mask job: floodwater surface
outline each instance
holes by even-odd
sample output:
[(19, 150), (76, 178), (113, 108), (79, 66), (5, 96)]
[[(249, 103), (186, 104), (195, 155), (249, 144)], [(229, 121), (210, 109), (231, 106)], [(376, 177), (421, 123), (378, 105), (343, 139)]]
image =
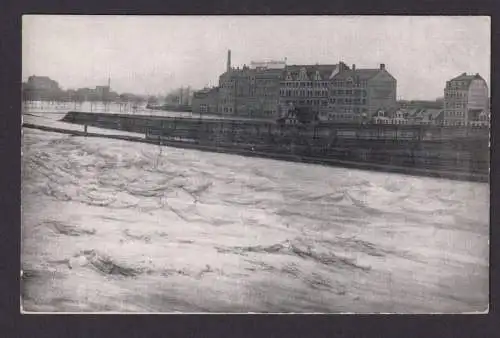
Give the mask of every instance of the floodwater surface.
[(327, 167), (188, 150), (106, 139), (77, 137), (24, 129), (23, 144), (22, 198), (22, 307), (25, 312), (309, 312), (415, 313), (446, 312), (451, 313), (484, 311), (488, 308), (489, 230), (489, 185), (485, 184)]

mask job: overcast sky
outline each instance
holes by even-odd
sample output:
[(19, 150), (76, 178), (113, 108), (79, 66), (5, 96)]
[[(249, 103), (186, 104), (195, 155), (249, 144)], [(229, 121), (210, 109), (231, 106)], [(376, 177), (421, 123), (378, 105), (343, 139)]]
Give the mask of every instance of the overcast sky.
[(265, 59), (282, 60), (286, 57), (288, 64), (335, 64), (341, 60), (349, 65), (356, 64), (357, 68), (374, 68), (385, 62), (387, 70), (398, 80), (398, 99), (433, 99), (442, 95), (445, 81), (464, 72), (481, 74), (490, 84), (490, 19), (486, 17), (400, 17), (378, 16), (101, 16), (23, 16), (23, 80), (32, 75), (46, 75), (57, 81), (64, 88), (92, 87), (106, 83), (109, 73), (114, 91), (147, 94), (160, 94), (181, 86), (200, 88), (206, 85), (216, 85), (220, 74), (225, 70), (227, 49), (231, 49), (233, 65), (241, 65)]

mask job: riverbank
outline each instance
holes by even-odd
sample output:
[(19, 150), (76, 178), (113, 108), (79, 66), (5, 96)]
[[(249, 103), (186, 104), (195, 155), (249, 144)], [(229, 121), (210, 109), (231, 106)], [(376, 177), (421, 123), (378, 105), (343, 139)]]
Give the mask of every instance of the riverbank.
[[(348, 161), (343, 160), (320, 158), (288, 154), (284, 154), (249, 150), (227, 145), (223, 146), (202, 145), (180, 141), (162, 140), (162, 145), (179, 148), (202, 150), (200, 151), (227, 153), (239, 155), (274, 159), (292, 162), (298, 162), (365, 170), (369, 170), (404, 174), (409, 175), (433, 177), (464, 181), (472, 181), (485, 183), (489, 182), (489, 175), (466, 172), (446, 170), (425, 169), (372, 163)], [(139, 134), (125, 133), (118, 131), (110, 133), (94, 132), (85, 132), (83, 129), (79, 130), (54, 127), (29, 123), (23, 123), (23, 127), (45, 131), (67, 134), (76, 136), (93, 137), (98, 137), (154, 144), (158, 144), (158, 141), (147, 139)]]

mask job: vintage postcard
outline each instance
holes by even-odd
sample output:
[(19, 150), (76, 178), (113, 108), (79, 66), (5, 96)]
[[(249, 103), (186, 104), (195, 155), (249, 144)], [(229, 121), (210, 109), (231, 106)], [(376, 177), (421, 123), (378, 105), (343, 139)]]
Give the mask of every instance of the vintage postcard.
[(298, 313), (373, 314), (488, 313), (489, 306), (490, 30), (490, 17), (475, 16), (105, 16), (26, 15), (22, 21), (22, 189), (21, 312), (28, 313)]

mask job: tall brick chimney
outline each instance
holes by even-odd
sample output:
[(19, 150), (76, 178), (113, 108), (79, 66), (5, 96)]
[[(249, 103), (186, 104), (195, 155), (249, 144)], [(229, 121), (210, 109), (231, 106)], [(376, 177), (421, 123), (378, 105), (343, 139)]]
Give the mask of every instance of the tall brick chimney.
[(228, 50), (227, 57), (227, 71), (229, 72), (231, 69), (231, 50)]

